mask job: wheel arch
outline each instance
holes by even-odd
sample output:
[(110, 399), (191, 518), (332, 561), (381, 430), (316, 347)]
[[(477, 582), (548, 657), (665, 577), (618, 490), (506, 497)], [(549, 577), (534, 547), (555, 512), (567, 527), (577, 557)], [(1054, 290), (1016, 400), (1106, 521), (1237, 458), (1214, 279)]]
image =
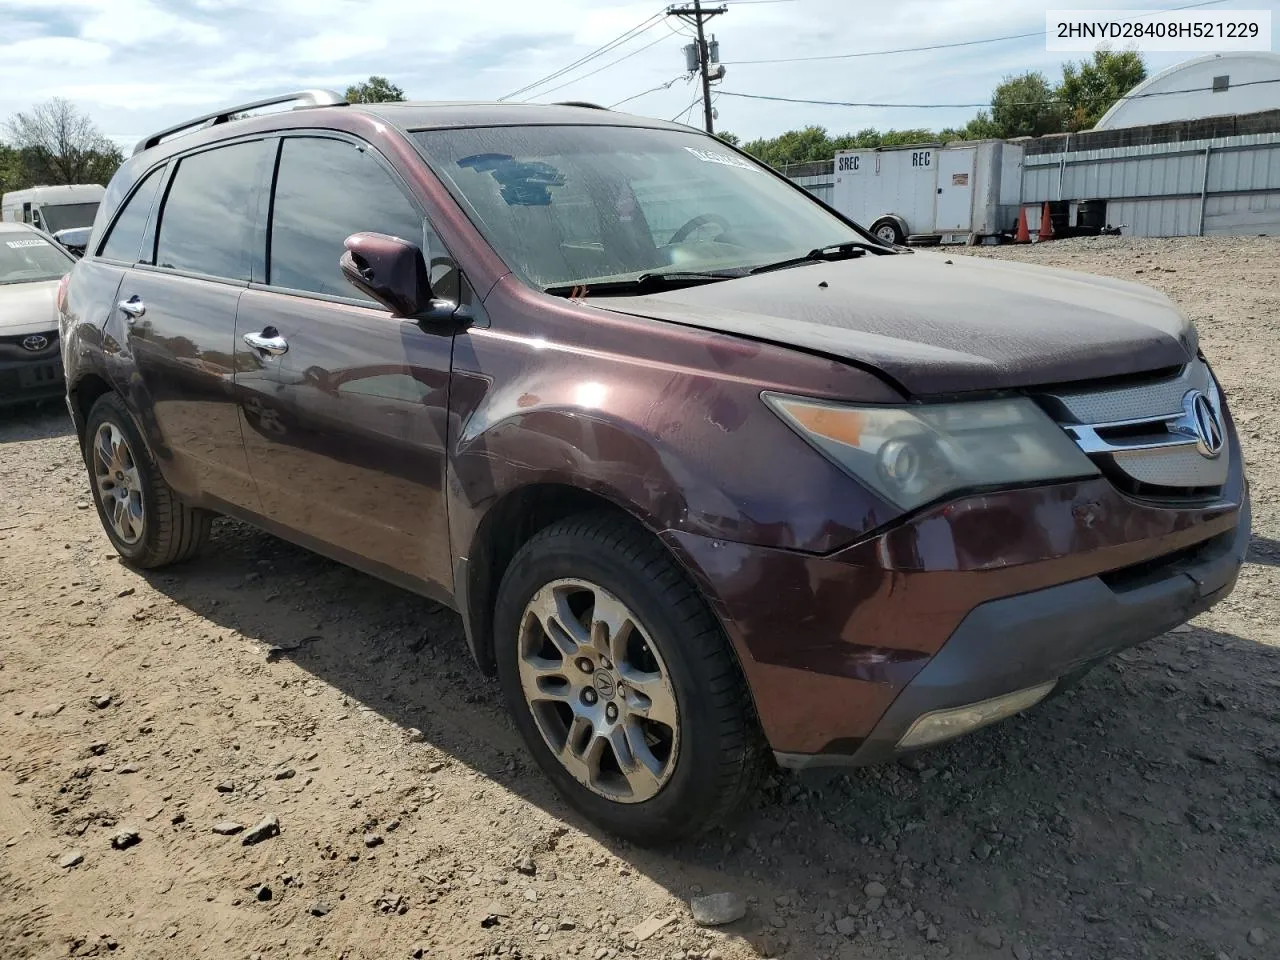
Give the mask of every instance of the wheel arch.
[(885, 224), (893, 226), (898, 236), (898, 244), (905, 243), (910, 234), (905, 219), (900, 215), (893, 213), (887, 213), (879, 217), (870, 225), (869, 232), (878, 237), (878, 229)]
[(485, 674), (491, 676), (496, 672), (493, 630), (494, 609), (499, 585), (514, 556), (526, 542), (547, 526), (569, 517), (592, 512), (608, 512), (624, 518), (660, 541), (657, 531), (634, 510), (624, 506), (620, 499), (598, 491), (558, 481), (541, 481), (527, 484), (506, 492), (484, 514), (469, 545), (466, 558), (455, 571), (455, 591), (469, 646), (478, 665)]
[(95, 372), (87, 372), (68, 388), (68, 396), (70, 412), (76, 429), (77, 436), (83, 441), (84, 431), (89, 413), (96, 402), (103, 395), (115, 390), (105, 377)]

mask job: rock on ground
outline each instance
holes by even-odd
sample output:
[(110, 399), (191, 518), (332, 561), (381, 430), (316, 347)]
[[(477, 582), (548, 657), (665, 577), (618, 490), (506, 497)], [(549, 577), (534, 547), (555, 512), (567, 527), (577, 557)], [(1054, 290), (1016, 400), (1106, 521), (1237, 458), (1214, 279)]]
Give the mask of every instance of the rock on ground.
[(717, 926), (732, 923), (744, 917), (747, 909), (746, 899), (735, 892), (723, 892), (693, 898), (690, 902), (691, 912), (695, 922), (704, 926)]

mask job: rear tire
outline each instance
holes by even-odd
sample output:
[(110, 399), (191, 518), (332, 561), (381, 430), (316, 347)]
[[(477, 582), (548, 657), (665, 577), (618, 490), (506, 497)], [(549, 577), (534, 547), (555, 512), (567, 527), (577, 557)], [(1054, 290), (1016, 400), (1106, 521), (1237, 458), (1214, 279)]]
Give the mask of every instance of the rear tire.
[(189, 559), (197, 553), (208, 539), (213, 515), (207, 511), (186, 505), (165, 481), (156, 462), (119, 395), (107, 392), (95, 402), (86, 421), (83, 451), (93, 497), (103, 528), (116, 551), (132, 565), (146, 569), (158, 568)]
[(700, 833), (727, 818), (754, 788), (761, 765), (761, 741), (745, 681), (721, 628), (698, 591), (659, 541), (626, 519), (606, 512), (569, 518), (540, 531), (516, 553), (501, 583), (494, 616), (498, 676), (515, 724), (540, 767), (575, 809), (610, 832), (643, 846), (663, 845)]

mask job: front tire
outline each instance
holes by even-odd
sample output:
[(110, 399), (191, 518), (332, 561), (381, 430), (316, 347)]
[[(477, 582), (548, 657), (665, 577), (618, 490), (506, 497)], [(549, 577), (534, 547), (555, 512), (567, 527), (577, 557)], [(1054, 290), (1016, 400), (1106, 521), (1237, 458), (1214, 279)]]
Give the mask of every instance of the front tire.
[(92, 494), (103, 528), (116, 551), (132, 565), (146, 569), (162, 567), (194, 557), (208, 538), (213, 514), (185, 504), (169, 486), (122, 400), (114, 393), (106, 393), (95, 402), (86, 421), (84, 455)]
[(753, 788), (760, 758), (759, 737), (744, 680), (723, 632), (699, 593), (660, 542), (624, 518), (604, 513), (571, 518), (542, 530), (516, 553), (500, 587), (494, 621), (498, 671), (505, 698), (519, 730), (539, 766), (574, 807), (603, 828), (643, 846), (663, 845), (701, 832), (728, 817)]

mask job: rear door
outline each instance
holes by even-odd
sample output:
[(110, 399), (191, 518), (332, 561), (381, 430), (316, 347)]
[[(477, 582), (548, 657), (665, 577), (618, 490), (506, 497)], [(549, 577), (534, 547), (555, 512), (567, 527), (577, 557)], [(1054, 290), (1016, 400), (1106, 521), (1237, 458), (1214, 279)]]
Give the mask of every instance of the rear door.
[(950, 149), (938, 151), (938, 179), (936, 231), (971, 231), (973, 200), (973, 184), (976, 149)]
[[(450, 585), (452, 576), (443, 487), (452, 336), (428, 331), (412, 321), (398, 320), (347, 283), (338, 266), (346, 236), (363, 230), (396, 235), (440, 252), (438, 241), (426, 242), (424, 215), (393, 168), (367, 144), (338, 136), (298, 135), (282, 137), (271, 208), (267, 284), (254, 284), (241, 298), (236, 324), (236, 381), (243, 398), (245, 445), (266, 516), (319, 549), (418, 588)], [(457, 300), (458, 274), (450, 259), (441, 255), (434, 264), (433, 281), (438, 296)], [(277, 345), (269, 352), (246, 343), (245, 336), (270, 338)]]
[[(167, 178), (168, 164), (163, 162), (146, 173), (126, 196), (100, 238), (94, 238), (95, 246), (72, 268), (64, 310), (64, 331), (74, 330), (76, 324), (86, 324), (112, 333), (122, 328), (124, 316), (117, 308), (119, 288), (125, 275), (144, 255), (148, 260), (154, 252), (154, 235), (160, 191)], [(68, 349), (63, 349), (68, 371), (73, 366)]]
[(116, 302), (127, 323), (127, 344), (136, 372), (130, 387), (133, 409), (139, 411), (166, 480), (186, 498), (216, 507), (228, 505), (258, 511), (257, 496), (245, 455), (234, 388), (233, 369), (236, 306), (256, 268), (261, 271), (265, 247), (265, 225), (259, 208), (274, 139), (249, 139), (182, 156), (168, 177), (152, 251), (124, 275)]

